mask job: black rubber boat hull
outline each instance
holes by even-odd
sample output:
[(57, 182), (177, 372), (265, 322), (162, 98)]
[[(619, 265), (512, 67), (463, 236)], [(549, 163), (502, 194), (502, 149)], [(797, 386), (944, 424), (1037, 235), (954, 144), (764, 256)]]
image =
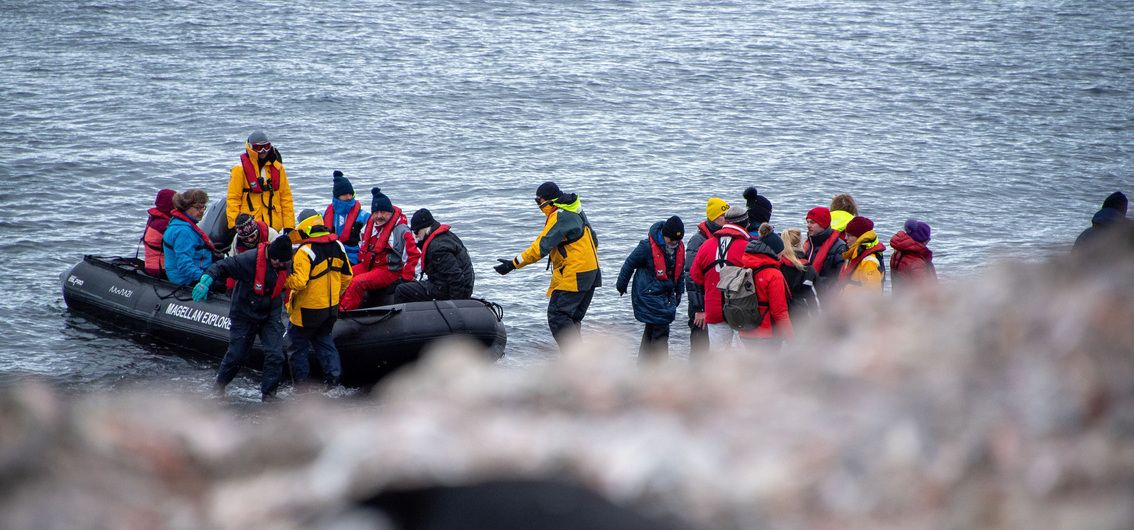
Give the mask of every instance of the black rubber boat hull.
[[(221, 359), (227, 349), (229, 296), (215, 293), (205, 302), (192, 302), (190, 288), (180, 288), (143, 274), (138, 260), (127, 258), (86, 257), (62, 274), (63, 295), (68, 307), (98, 320), (155, 338), (160, 341)], [(342, 359), (343, 383), (348, 386), (369, 386), (401, 367), (416, 361), (431, 342), (456, 335), (467, 337), (484, 346), (484, 352), (495, 360), (503, 355), (507, 339), (500, 306), (476, 299), (407, 303), (341, 313), (332, 334)], [(258, 343), (249, 363), (255, 369), (263, 362)], [(319, 373), (317, 363), (312, 359), (312, 373)]]

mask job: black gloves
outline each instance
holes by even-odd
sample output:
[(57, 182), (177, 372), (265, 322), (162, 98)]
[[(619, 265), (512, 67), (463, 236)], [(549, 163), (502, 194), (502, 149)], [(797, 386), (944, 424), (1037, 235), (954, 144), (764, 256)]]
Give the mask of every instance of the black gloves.
[(357, 221), (352, 227), (349, 233), (348, 239), (344, 243), (345, 245), (350, 246), (358, 246), (360, 239), (360, 233), (363, 227), (363, 223)]
[(505, 275), (512, 271), (516, 269), (516, 267), (513, 263), (513, 260), (505, 259), (497, 259), (501, 263), (493, 267), (500, 275)]

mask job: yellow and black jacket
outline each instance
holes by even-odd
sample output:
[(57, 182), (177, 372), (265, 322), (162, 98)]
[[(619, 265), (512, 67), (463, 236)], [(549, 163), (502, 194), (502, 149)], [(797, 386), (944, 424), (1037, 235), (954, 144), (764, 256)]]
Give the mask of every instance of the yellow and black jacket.
[(575, 194), (566, 196), (562, 202), (556, 201), (542, 208), (547, 217), (543, 230), (527, 249), (513, 259), (513, 264), (517, 269), (538, 262), (545, 256), (550, 256), (550, 264), (553, 274), (547, 295), (557, 290), (573, 292), (581, 292), (601, 286), (601, 272), (597, 252), (598, 241), (581, 208), (581, 202)]
[(286, 287), (292, 291), (287, 307), (291, 323), (300, 327), (317, 327), (328, 319), (337, 317), (339, 301), (352, 279), (352, 269), (344, 247), (323, 226), (315, 226), (303, 231), (310, 236), (303, 240), (294, 254), (292, 272), (287, 276)]
[[(246, 143), (246, 152), (241, 161), (232, 168), (226, 196), (226, 212), (229, 229), (234, 227), (236, 217), (241, 213), (249, 213), (255, 220), (262, 221), (276, 231), (294, 227), (294, 210), (292, 195), (281, 157), (275, 147), (268, 156), (269, 162), (262, 164), (256, 152)], [(253, 188), (246, 174), (246, 165), (252, 172), (257, 173), (252, 180), (256, 182), (259, 192)]]

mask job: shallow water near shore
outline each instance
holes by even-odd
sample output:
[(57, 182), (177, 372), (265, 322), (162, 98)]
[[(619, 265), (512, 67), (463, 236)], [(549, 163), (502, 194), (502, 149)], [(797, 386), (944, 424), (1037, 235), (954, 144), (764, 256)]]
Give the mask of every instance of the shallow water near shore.
[[(102, 328), (65, 309), (58, 275), (84, 254), (133, 255), (156, 189), (200, 187), (219, 197), (249, 131), (263, 127), (283, 154), (297, 207), (322, 209), (329, 201), (332, 169), (344, 170), (365, 203), (377, 185), (407, 212), (426, 206), (466, 242), (478, 271), (476, 294), (503, 305), (510, 338), (505, 367), (537, 364), (556, 352), (545, 323), (547, 272), (537, 265), (502, 278), (490, 270), (496, 258), (515, 256), (543, 226), (530, 198), (540, 182), (551, 179), (580, 196), (600, 239), (605, 285), (596, 296), (584, 329), (624, 338), (630, 356), (642, 330), (613, 286), (621, 262), (653, 222), (677, 213), (691, 231), (710, 195), (740, 203), (743, 188), (754, 184), (773, 201), (776, 228), (803, 226), (803, 213), (841, 191), (852, 192), (886, 239), (911, 215), (932, 224), (938, 271), (957, 282), (995, 258), (1032, 260), (1065, 250), (1110, 191), (1132, 191), (1134, 6), (1127, 2), (1030, 1), (982, 4), (898, 2), (870, 6), (843, 2), (622, 2), (618, 3), (412, 2), (321, 4), (260, 3), (255, 13), (232, 3), (40, 2), (14, 0), (0, 10), (4, 54), (0, 59), (0, 224), (5, 274), (0, 282), (0, 380), (43, 375), (74, 391), (112, 389), (146, 380), (205, 393), (216, 364)], [(687, 357), (687, 333), (679, 321), (670, 340), (674, 357)], [(242, 376), (235, 386), (252, 390), (254, 382)]]

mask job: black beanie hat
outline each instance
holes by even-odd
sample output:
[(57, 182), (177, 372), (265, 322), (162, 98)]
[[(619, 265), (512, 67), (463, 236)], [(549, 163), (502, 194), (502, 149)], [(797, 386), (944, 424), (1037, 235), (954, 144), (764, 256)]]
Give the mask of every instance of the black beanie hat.
[(771, 232), (759, 239), (764, 243), (777, 255), (781, 254), (785, 247), (784, 243), (781, 237), (774, 232)]
[(410, 230), (416, 232), (424, 228), (432, 226), (434, 223), (434, 219), (429, 210), (424, 208), (418, 210), (412, 215), (410, 223)]
[(1127, 213), (1128, 204), (1127, 197), (1122, 192), (1116, 191), (1108, 196), (1104, 201), (1102, 207), (1105, 208), (1111, 208), (1119, 211), (1125, 216)]
[(555, 182), (550, 181), (546, 181), (537, 188), (536, 195), (538, 197), (545, 200), (556, 200), (562, 196), (562, 192)]
[(341, 171), (335, 170), (333, 173), (333, 189), (332, 196), (336, 198), (345, 194), (354, 194), (354, 190), (350, 181), (345, 177)]
[(759, 195), (756, 186), (750, 186), (745, 189), (742, 195), (746, 202), (746, 207), (750, 209), (754, 207), (754, 202)]
[(752, 201), (746, 201), (748, 212), (750, 226), (758, 227), (761, 223), (769, 222), (773, 210), (771, 202), (764, 196), (756, 196)]
[(292, 244), (288, 236), (284, 235), (281, 235), (274, 240), (268, 247), (268, 257), (280, 261), (290, 261), (292, 258)]
[(675, 241), (679, 241), (683, 238), (684, 230), (684, 225), (682, 220), (677, 216), (673, 216), (666, 220), (662, 228), (662, 235)]
[(379, 187), (375, 187), (371, 189), (373, 197), (371, 211), (374, 212), (384, 211), (389, 212), (393, 212), (394, 210), (392, 203), (386, 195), (382, 193)]

